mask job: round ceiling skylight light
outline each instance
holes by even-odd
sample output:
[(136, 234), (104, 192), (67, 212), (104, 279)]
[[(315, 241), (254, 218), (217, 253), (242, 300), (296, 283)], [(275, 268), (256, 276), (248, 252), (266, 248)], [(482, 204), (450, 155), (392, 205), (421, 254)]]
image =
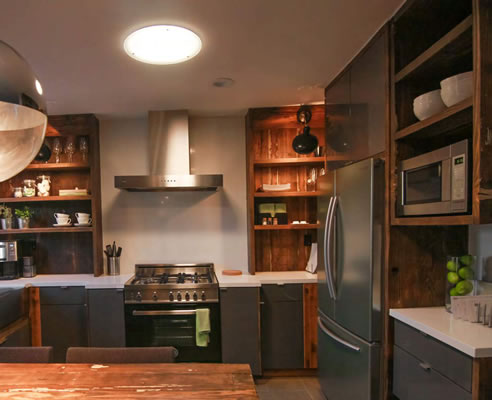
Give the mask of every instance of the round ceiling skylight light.
[(124, 41), (124, 50), (133, 58), (144, 63), (165, 65), (180, 63), (189, 60), (199, 53), (202, 45), (199, 36), (190, 30), (182, 27), (169, 25), (155, 25), (142, 28), (130, 34)]

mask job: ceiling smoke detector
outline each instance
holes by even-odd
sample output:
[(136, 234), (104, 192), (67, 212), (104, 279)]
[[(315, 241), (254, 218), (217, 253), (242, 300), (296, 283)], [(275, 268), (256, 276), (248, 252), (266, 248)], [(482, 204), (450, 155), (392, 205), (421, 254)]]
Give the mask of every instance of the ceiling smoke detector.
[(229, 78), (217, 78), (217, 79), (213, 81), (212, 85), (215, 87), (220, 88), (229, 88), (233, 86), (235, 82), (233, 79)]
[(201, 51), (202, 43), (198, 35), (188, 29), (179, 26), (167, 25), (154, 25), (142, 28), (130, 34), (124, 41), (124, 48), (129, 56), (141, 62), (152, 64), (163, 65), (174, 64), (184, 62), (196, 56)]

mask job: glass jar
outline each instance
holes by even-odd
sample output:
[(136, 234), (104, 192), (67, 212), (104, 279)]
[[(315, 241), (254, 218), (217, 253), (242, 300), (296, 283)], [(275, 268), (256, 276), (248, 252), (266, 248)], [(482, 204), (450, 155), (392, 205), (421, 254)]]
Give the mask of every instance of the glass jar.
[(463, 255), (461, 256), (448, 256), (446, 266), (446, 284), (445, 305), (448, 312), (451, 312), (451, 296), (459, 296), (474, 295), (476, 290), (476, 273), (475, 269), (476, 263), (476, 256), (468, 255)]
[(35, 195), (35, 180), (29, 179), (25, 179), (23, 182), (24, 186), (23, 187), (23, 197), (34, 197)]
[(42, 197), (49, 196), (50, 194), (51, 185), (51, 181), (50, 176), (45, 175), (41, 175), (36, 178), (36, 181), (37, 195)]
[(19, 198), (23, 197), (23, 188), (21, 187), (15, 187), (14, 190), (13, 195), (15, 198)]

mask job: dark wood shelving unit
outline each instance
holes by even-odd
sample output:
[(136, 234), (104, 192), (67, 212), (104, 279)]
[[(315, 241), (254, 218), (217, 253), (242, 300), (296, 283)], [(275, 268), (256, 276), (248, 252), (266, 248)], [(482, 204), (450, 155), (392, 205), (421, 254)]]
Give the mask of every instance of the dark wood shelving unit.
[(317, 229), (321, 226), (318, 224), (289, 224), (285, 225), (256, 225), (254, 226), (254, 230), (302, 230)]
[(16, 229), (0, 230), (0, 235), (12, 234), (13, 235), (23, 234), (42, 233), (74, 233), (89, 232), (93, 232), (93, 227), (43, 227), (41, 228), (36, 228)]
[[(99, 122), (93, 114), (49, 116), (45, 141), (53, 145), (53, 140), (58, 139), (64, 148), (68, 140), (73, 140), (76, 150), (72, 162), (68, 162), (66, 154), (62, 152), (60, 162), (56, 164), (54, 153), (47, 163), (33, 162), (16, 176), (0, 184), (0, 202), (9, 205), (13, 209), (27, 206), (35, 212), (31, 220), (31, 228), (0, 230), (0, 235), (4, 238), (36, 240), (35, 256), (38, 274), (91, 273), (97, 276), (103, 273), (100, 170), (99, 147)], [(51, 196), (13, 198), (13, 187), (23, 187), (23, 179), (33, 179), (42, 174), (51, 176)], [(91, 213), (92, 227), (55, 227), (54, 212), (64, 212), (70, 214), (72, 221), (76, 223), (75, 212)], [(60, 189), (87, 189), (89, 194), (84, 196), (58, 196)], [(80, 141), (83, 136), (88, 143), (89, 147), (88, 160), (84, 160), (79, 149)], [(14, 215), (13, 222), (15, 227), (17, 222)]]
[(473, 216), (469, 215), (453, 215), (449, 216), (442, 216), (420, 217), (409, 217), (395, 218), (393, 221), (393, 225), (398, 226), (433, 226), (464, 225), (468, 225), (473, 224)]
[(86, 163), (70, 163), (33, 163), (28, 166), (25, 170), (33, 170), (46, 171), (53, 170), (60, 171), (64, 170), (69, 171), (86, 170), (90, 170), (90, 165)]
[(271, 191), (273, 192), (256, 192), (254, 193), (254, 197), (268, 197), (272, 198), (291, 197), (318, 197), (320, 196), (320, 192), (314, 191), (310, 192), (306, 191), (292, 192), (275, 192)]
[(51, 196), (41, 197), (37, 196), (31, 197), (19, 197), (21, 198), (8, 197), (0, 198), (0, 203), (14, 203), (37, 202), (52, 202), (57, 201), (55, 202), (66, 201), (90, 201), (92, 198), (92, 196), (88, 195), (86, 196)]
[(447, 132), (450, 128), (455, 129), (461, 126), (473, 123), (473, 98), (469, 98), (453, 106), (448, 108), (444, 111), (407, 127), (401, 130), (395, 132), (395, 139), (400, 140), (411, 135), (416, 133), (428, 135), (435, 135)]
[[(323, 167), (326, 173), (329, 164), (346, 161), (347, 156), (338, 154), (329, 148), (323, 157), (300, 156), (293, 151), (292, 142), (296, 135), (302, 132), (303, 126), (297, 122), (298, 107), (280, 107), (272, 108), (250, 109), (246, 118), (247, 130), (247, 170), (249, 262), (249, 273), (304, 270), (309, 257), (310, 247), (304, 245), (304, 236), (309, 234), (315, 243), (319, 224), (261, 225), (258, 212), (260, 203), (284, 203), (287, 209), (288, 221), (317, 221), (317, 199), (320, 195), (320, 191), (308, 191), (307, 183), (308, 175), (313, 168), (319, 173)], [(325, 140), (325, 111), (323, 105), (312, 106), (311, 133), (317, 136), (320, 145), (326, 149)], [(263, 184), (287, 184), (291, 184), (291, 190), (279, 192), (267, 192), (259, 191)]]

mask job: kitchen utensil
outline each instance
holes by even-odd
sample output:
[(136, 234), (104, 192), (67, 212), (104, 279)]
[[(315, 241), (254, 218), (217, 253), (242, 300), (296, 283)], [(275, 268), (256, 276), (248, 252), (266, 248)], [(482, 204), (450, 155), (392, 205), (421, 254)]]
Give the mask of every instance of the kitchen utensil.
[(238, 276), (242, 275), (242, 271), (240, 270), (223, 270), (222, 273), (222, 275), (231, 276)]
[(118, 257), (111, 256), (107, 258), (108, 262), (108, 275), (119, 275), (120, 273), (120, 258)]
[(110, 255), (107, 250), (104, 250), (104, 254), (108, 257), (110, 257)]
[(115, 241), (113, 241), (112, 250), (112, 255), (115, 256), (116, 254), (116, 246)]
[(413, 104), (413, 110), (416, 117), (421, 121), (430, 117), (446, 109), (446, 107), (442, 100), (441, 95), (441, 90), (435, 90), (430, 92), (423, 94), (415, 98)]
[(106, 250), (109, 256), (112, 256), (113, 255), (112, 250), (112, 249), (111, 245), (106, 245)]
[(456, 75), (455, 75), (443, 80), (440, 82), (441, 90), (441, 97), (444, 104), (448, 107), (450, 107), (466, 99), (471, 97), (473, 94), (473, 71), (470, 71)]
[(116, 256), (119, 257), (120, 257), (122, 252), (122, 248), (120, 247), (118, 247), (118, 249), (116, 253)]

